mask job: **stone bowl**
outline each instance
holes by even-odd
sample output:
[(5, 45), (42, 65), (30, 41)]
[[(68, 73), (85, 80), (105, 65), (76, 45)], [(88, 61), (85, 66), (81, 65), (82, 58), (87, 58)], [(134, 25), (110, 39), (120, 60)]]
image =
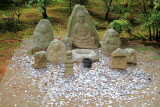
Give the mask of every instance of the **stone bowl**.
[(99, 57), (98, 56), (95, 52), (95, 51), (88, 49), (76, 49), (72, 50), (72, 58), (74, 62), (81, 62), (84, 58), (88, 58), (92, 59), (93, 62), (98, 61), (99, 61)]

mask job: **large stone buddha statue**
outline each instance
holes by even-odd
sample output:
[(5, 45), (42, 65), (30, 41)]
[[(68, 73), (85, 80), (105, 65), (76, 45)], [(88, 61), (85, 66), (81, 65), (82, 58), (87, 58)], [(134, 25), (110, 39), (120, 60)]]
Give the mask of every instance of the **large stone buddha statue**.
[(81, 48), (98, 48), (99, 46), (99, 39), (97, 33), (90, 16), (89, 15), (88, 11), (82, 6), (78, 5), (77, 4), (74, 8), (69, 21), (68, 30), (68, 37), (70, 37), (72, 41), (73, 46), (75, 46)]

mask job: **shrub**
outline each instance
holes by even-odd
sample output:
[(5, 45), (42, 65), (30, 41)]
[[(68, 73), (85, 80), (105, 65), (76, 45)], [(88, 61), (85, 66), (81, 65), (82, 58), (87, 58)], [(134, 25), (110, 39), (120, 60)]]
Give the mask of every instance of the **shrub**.
[(129, 33), (131, 32), (131, 27), (127, 20), (123, 19), (119, 19), (121, 20), (115, 20), (109, 24), (109, 27), (114, 29), (119, 33), (120, 33), (124, 30)]
[(12, 32), (16, 32), (21, 30), (25, 28), (25, 27), (22, 23), (17, 21), (17, 20), (12, 19), (8, 19), (7, 21), (0, 20), (0, 32), (2, 32), (2, 33), (7, 31)]

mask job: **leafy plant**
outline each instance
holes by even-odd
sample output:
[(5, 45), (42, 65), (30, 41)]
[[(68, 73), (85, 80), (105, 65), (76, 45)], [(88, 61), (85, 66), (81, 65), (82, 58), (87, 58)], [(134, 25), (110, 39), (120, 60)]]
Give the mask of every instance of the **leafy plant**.
[(119, 19), (121, 20), (115, 20), (109, 24), (109, 27), (114, 29), (119, 33), (120, 33), (124, 30), (129, 33), (131, 33), (131, 27), (127, 20), (123, 19)]

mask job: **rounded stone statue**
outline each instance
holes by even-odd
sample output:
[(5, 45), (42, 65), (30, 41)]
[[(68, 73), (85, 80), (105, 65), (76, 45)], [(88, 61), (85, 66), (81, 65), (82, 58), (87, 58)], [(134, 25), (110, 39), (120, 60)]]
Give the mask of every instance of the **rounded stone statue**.
[(111, 55), (111, 53), (115, 50), (120, 47), (121, 43), (121, 42), (118, 32), (113, 29), (110, 29), (106, 31), (103, 37), (103, 40), (100, 42), (103, 55), (104, 54)]
[(73, 46), (75, 46), (81, 48), (98, 48), (99, 46), (99, 38), (91, 17), (85, 7), (84, 7), (80, 5), (75, 5), (75, 6), (70, 17), (68, 24), (68, 37), (71, 38)]
[(53, 64), (57, 64), (65, 62), (66, 57), (65, 56), (65, 47), (64, 43), (58, 40), (55, 40), (51, 42), (47, 50), (47, 60), (53, 63)]
[(51, 24), (49, 20), (45, 19), (41, 19), (39, 23), (37, 25), (33, 34), (34, 35), (33, 44), (32, 42), (32, 47), (31, 51), (34, 53), (40, 51), (46, 51), (50, 43), (54, 38), (53, 37), (53, 29)]
[(136, 51), (134, 49), (130, 48), (126, 48), (124, 51), (127, 55), (127, 63), (130, 64), (136, 64), (137, 60), (136, 55)]
[(34, 56), (34, 60), (35, 64), (32, 66), (37, 69), (39, 68), (43, 68), (46, 67), (47, 61), (47, 52), (43, 51), (38, 51), (40, 52), (36, 52)]
[(62, 39), (62, 41), (65, 45), (66, 49), (66, 51), (69, 50), (73, 49), (72, 48), (72, 42), (70, 38), (68, 37), (64, 37), (66, 38)]

